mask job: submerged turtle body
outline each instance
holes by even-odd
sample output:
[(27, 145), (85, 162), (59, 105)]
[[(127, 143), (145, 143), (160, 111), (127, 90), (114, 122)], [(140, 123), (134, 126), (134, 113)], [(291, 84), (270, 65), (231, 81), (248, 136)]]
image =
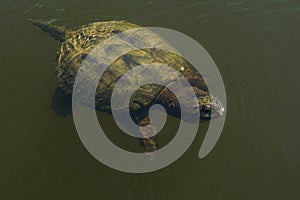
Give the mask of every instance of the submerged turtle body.
[[(62, 44), (57, 56), (58, 65), (55, 71), (59, 82), (59, 87), (63, 89), (66, 93), (71, 93), (73, 88), (75, 77), (84, 59), (94, 48), (105, 40), (114, 35), (131, 29), (140, 28), (138, 25), (124, 21), (108, 21), (104, 22), (97, 22), (86, 25), (74, 31), (56, 27), (56, 26), (47, 26), (60, 33), (53, 34), (54, 30), (49, 34), (59, 36), (58, 40), (62, 41)], [(169, 66), (182, 73), (191, 84), (193, 86), (202, 90), (207, 91), (207, 88), (204, 80), (198, 72), (196, 72), (190, 64), (180, 56), (176, 54), (157, 49), (143, 49), (129, 52), (114, 61), (104, 73), (100, 79), (96, 94), (96, 106), (98, 110), (110, 112), (110, 97), (116, 82), (121, 76), (134, 67), (145, 64), (158, 63), (166, 64)], [(163, 86), (151, 84), (141, 87), (135, 92), (130, 105), (130, 110), (135, 111), (150, 106), (164, 88)], [(42, 25), (38, 22), (33, 22), (40, 26)], [(159, 39), (163, 40), (157, 36), (153, 40)], [(168, 76), (168, 74), (163, 74), (161, 77)]]
[[(129, 52), (115, 60), (105, 71), (99, 81), (95, 96), (96, 108), (101, 111), (111, 112), (110, 100), (112, 92), (116, 83), (121, 76), (131, 69), (140, 65), (155, 63), (166, 64), (182, 74), (189, 82), (193, 88), (198, 99), (200, 110), (200, 116), (204, 119), (210, 119), (211, 106), (217, 106), (216, 112), (222, 108), (217, 101), (210, 96), (204, 79), (184, 58), (174, 53), (159, 49), (151, 49), (142, 49)], [(64, 28), (35, 21), (30, 21), (35, 24), (58, 40), (62, 42), (61, 48), (58, 52), (57, 59), (58, 64), (55, 72), (57, 76), (60, 88), (68, 94), (72, 93), (74, 83), (76, 75), (83, 61), (95, 47), (112, 36), (131, 29), (140, 28), (138, 25), (124, 21), (115, 21), (97, 22), (86, 25), (76, 30), (68, 30)], [(158, 103), (163, 105), (169, 114), (176, 116), (180, 116), (180, 106), (176, 98), (173, 93), (163, 86), (155, 84), (147, 84), (135, 91), (130, 101), (129, 110), (133, 113), (132, 115), (137, 124), (144, 125), (149, 124), (148, 109), (151, 105)], [(147, 152), (155, 150), (157, 142), (155, 137), (150, 138), (144, 137), (144, 145)], [(160, 39), (167, 47), (169, 44), (157, 35), (153, 40)], [(161, 78), (170, 76), (162, 71)], [(114, 49), (109, 53), (114, 53)], [(139, 43), (144, 41), (135, 41)], [(201, 112), (205, 113), (202, 116)]]

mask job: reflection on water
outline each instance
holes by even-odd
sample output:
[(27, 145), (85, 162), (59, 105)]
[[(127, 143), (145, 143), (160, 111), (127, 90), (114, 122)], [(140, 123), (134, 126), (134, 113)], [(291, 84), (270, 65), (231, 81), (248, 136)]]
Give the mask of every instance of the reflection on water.
[(59, 117), (64, 117), (71, 116), (72, 114), (72, 95), (70, 94), (66, 94), (61, 88), (57, 87), (53, 96), (52, 101), (52, 107), (56, 115), (61, 116)]
[[(80, 199), (84, 198), (125, 199), (247, 199), (300, 199), (300, 162), (298, 154), (300, 150), (297, 122), (299, 116), (298, 112), (299, 84), (300, 4), (298, 0), (235, 1), (207, 0), (126, 1), (112, 0), (65, 1), (51, 0), (5, 1), (0, 6), (1, 14), (0, 25), (1, 48), (0, 85), (2, 94), (1, 103), (1, 138), (0, 142), (2, 163), (0, 169), (1, 176), (0, 199)], [(201, 160), (196, 157), (205, 133), (207, 123), (200, 126), (199, 133), (193, 144), (183, 157), (167, 168), (153, 173), (138, 175), (121, 173), (104, 166), (92, 157), (83, 146), (78, 137), (70, 113), (70, 98), (63, 95), (57, 88), (57, 83), (54, 73), (56, 52), (60, 44), (44, 33), (25, 22), (26, 18), (37, 19), (72, 28), (94, 21), (124, 19), (143, 26), (154, 26), (170, 28), (180, 31), (192, 37), (205, 47), (215, 61), (224, 79), (228, 98), (228, 109), (226, 123), (221, 138), (209, 156)], [(137, 141), (124, 137), (115, 127), (109, 114), (100, 113), (100, 118), (112, 140), (119, 144), (130, 144), (133, 150), (142, 150)], [(176, 119), (170, 118), (160, 138), (160, 143), (166, 144), (176, 129)]]

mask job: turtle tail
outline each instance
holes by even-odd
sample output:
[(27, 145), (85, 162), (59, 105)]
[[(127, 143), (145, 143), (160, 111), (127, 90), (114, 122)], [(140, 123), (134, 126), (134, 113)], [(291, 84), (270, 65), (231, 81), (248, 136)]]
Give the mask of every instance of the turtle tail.
[(66, 37), (67, 30), (63, 27), (58, 26), (54, 25), (49, 24), (51, 23), (39, 21), (37, 20), (28, 19), (25, 21), (29, 22), (38, 27), (45, 32), (49, 33), (52, 37), (61, 42), (64, 42)]

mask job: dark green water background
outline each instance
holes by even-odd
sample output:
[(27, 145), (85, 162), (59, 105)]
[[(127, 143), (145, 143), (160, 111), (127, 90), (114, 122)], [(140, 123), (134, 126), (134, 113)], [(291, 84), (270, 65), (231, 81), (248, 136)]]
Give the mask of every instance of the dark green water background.
[[(300, 200), (300, 141), (299, 120), (300, 50), (300, 0), (258, 0), (246, 1), (224, 0), (206, 0), (202, 1), (190, 0), (139, 1), (101, 0), (80, 1), (76, 0), (12, 1), (0, 0), (0, 11), (0, 45), (1, 66), (0, 71), (1, 110), (0, 153), (0, 199), (99, 199), (112, 200), (116, 199), (143, 200), (163, 199), (244, 200), (249, 199)], [(116, 171), (101, 164), (90, 155), (80, 141), (74, 126), (72, 117), (59, 117), (53, 109), (52, 100), (57, 84), (53, 73), (55, 65), (55, 55), (60, 44), (33, 26), (23, 21), (27, 18), (46, 20), (58, 20), (53, 23), (73, 28), (94, 21), (117, 19), (123, 19), (145, 26), (154, 26), (170, 28), (180, 31), (192, 37), (205, 47), (215, 61), (223, 77), (228, 97), (228, 107), (226, 123), (221, 138), (209, 156), (201, 160), (197, 156), (204, 134), (200, 132), (188, 151), (177, 161), (168, 167), (154, 173), (142, 174), (129, 174)], [(166, 134), (173, 131), (174, 120), (166, 128)], [(115, 128), (109, 127), (111, 123), (108, 116), (108, 131), (114, 134)]]

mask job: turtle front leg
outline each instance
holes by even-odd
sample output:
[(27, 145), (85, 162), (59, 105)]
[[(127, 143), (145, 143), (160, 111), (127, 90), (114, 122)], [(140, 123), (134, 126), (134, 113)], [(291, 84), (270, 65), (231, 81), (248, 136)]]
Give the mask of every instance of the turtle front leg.
[(155, 151), (158, 150), (159, 146), (157, 133), (156, 129), (151, 120), (149, 116), (148, 116), (139, 122), (140, 128), (140, 133), (142, 134), (143, 138), (140, 139), (141, 144), (144, 148), (145, 150), (145, 154), (149, 155), (151, 160), (155, 160)]

